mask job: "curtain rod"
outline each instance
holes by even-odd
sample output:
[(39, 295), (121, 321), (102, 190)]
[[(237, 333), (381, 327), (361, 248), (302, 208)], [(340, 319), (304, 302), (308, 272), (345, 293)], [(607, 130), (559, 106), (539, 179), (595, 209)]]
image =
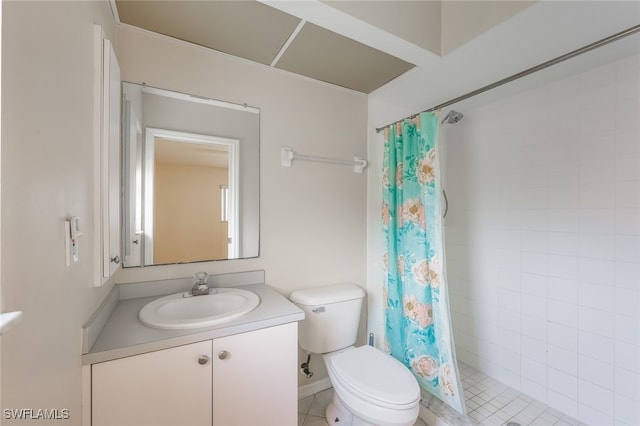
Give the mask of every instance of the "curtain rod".
[(435, 111), (485, 92), (510, 82), (516, 80), (577, 56), (639, 32), (640, 32), (640, 25), (636, 25), (625, 30), (582, 47), (535, 66), (527, 69), (495, 82), (430, 108), (379, 128), (375, 128), (377, 133), (393, 125), (401, 122), (406, 119), (411, 119), (416, 117), (423, 112), (430, 112)]

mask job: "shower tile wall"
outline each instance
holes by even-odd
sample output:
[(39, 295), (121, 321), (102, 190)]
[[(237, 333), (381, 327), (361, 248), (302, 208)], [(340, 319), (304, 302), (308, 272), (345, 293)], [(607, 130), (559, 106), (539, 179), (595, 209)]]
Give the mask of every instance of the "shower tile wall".
[(458, 358), (501, 381), (585, 423), (595, 425), (640, 425), (640, 69), (640, 57), (636, 56), (467, 112), (463, 121), (443, 131), (446, 142), (446, 185), (450, 208), (446, 221), (447, 265), (454, 332)]

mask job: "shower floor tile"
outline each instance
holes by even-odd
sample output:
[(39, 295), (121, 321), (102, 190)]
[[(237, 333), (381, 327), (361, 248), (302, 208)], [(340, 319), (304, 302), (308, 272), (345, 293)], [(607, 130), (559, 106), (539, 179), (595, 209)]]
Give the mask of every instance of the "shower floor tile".
[(425, 391), (422, 392), (422, 405), (452, 426), (470, 426), (474, 425), (491, 426), (503, 426), (513, 421), (523, 426), (585, 426), (584, 424), (504, 384), (466, 364), (459, 362), (461, 381), (463, 385), (467, 414), (465, 418)]

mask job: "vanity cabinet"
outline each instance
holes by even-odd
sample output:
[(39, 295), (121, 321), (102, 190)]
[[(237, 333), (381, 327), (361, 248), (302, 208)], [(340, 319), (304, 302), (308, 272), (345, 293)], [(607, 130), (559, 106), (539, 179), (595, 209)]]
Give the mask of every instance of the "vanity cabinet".
[(152, 426), (177, 425), (250, 426), (255, 425), (268, 426), (297, 425), (297, 322), (257, 330), (92, 365), (92, 426)]

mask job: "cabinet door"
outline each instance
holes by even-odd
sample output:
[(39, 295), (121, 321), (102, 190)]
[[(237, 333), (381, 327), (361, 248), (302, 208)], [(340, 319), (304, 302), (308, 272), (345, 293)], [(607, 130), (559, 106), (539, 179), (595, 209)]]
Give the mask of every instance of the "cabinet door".
[(211, 340), (92, 365), (92, 426), (174, 426), (178, 425), (201, 426), (211, 426), (211, 397), (212, 381)]
[(247, 426), (251, 425), (272, 426), (297, 425), (297, 322), (235, 335), (213, 340), (213, 426)]

